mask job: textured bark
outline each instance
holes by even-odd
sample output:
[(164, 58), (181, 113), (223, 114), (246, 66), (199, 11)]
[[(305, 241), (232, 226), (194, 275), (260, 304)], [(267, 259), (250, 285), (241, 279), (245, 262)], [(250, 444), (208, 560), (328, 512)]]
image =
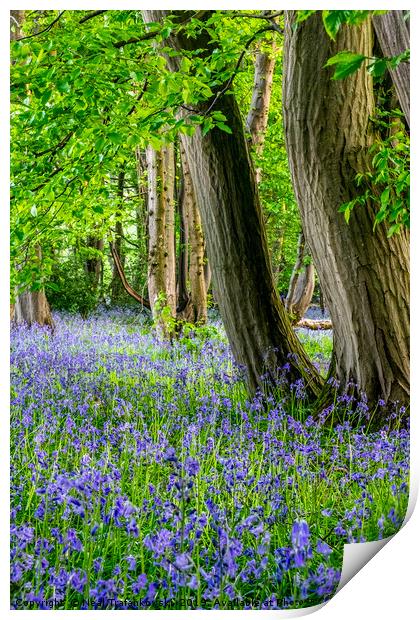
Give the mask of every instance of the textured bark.
[(315, 285), (315, 271), (312, 262), (305, 265), (305, 258), (307, 255), (305, 239), (301, 231), (298, 241), (298, 249), (296, 261), (293, 270), (285, 303), (286, 309), (293, 317), (293, 322), (299, 321), (305, 314), (311, 302)]
[(372, 26), (368, 20), (356, 28), (344, 26), (340, 29), (335, 42), (327, 37), (319, 11), (297, 27), (294, 23), (295, 12), (286, 11), (283, 83), (285, 134), (292, 179), (301, 214), (304, 233), (312, 255), (334, 328), (333, 369), (342, 385), (352, 379), (372, 402), (378, 398), (407, 402), (409, 394), (409, 237), (406, 229), (388, 239), (386, 226), (380, 223), (373, 232), (375, 212), (372, 204), (354, 209), (347, 225), (338, 208), (363, 191), (354, 183), (355, 173), (367, 171), (370, 165), (369, 149), (374, 139), (369, 118), (374, 112), (372, 77), (365, 71), (359, 71), (345, 80), (331, 80), (331, 70), (323, 68), (328, 58), (345, 49), (371, 56), (372, 42)]
[[(262, 154), (267, 126), (272, 87), (274, 69), (275, 67), (275, 57), (276, 43), (273, 39), (272, 46), (272, 53), (258, 51), (256, 55), (254, 78), (254, 82), (250, 108), (246, 121), (246, 130), (250, 136), (250, 140), (258, 155)], [(260, 183), (261, 169), (256, 169), (257, 183)]]
[(206, 293), (209, 293), (211, 282), (212, 275), (211, 266), (208, 259), (207, 253), (205, 247), (204, 254), (204, 277), (205, 281)]
[[(382, 52), (385, 57), (392, 57), (400, 54), (410, 48), (410, 35), (408, 22), (405, 18), (406, 11), (400, 10), (391, 10), (385, 14), (373, 16), (373, 21), (375, 32), (381, 47)], [(390, 70), (391, 77), (393, 81), (401, 109), (405, 116), (408, 126), (410, 126), (410, 65), (406, 62), (402, 62), (394, 69)]]
[[(275, 288), (270, 267), (267, 243), (256, 181), (249, 154), (239, 109), (232, 94), (221, 94), (197, 106), (197, 113), (203, 113), (211, 106), (225, 115), (232, 135), (215, 128), (204, 136), (199, 128), (192, 137), (183, 135), (182, 139), (202, 220), (213, 277), (213, 285), (223, 321), (236, 361), (246, 369), (250, 389), (276, 382), (279, 368), (289, 361), (291, 376), (295, 379), (304, 377), (310, 395), (317, 395), (321, 386), (321, 380), (296, 336)], [(164, 42), (175, 49), (205, 50), (202, 54), (211, 53), (210, 39), (204, 28), (198, 39), (187, 36), (181, 31)], [(145, 21), (160, 21), (167, 13), (163, 11), (142, 11)], [(170, 70), (177, 71), (180, 57), (167, 57)], [(265, 380), (260, 379), (265, 372)]]
[(18, 295), (14, 305), (13, 320), (16, 323), (25, 323), (29, 326), (36, 323), (42, 326), (46, 325), (50, 327), (54, 327), (54, 323), (52, 317), (48, 301), (44, 292), (42, 291), (26, 291)]
[(175, 162), (174, 145), (172, 144), (162, 148), (162, 198), (164, 202), (165, 212), (165, 261), (164, 265), (165, 273), (165, 289), (167, 304), (171, 309), (172, 316), (176, 316), (176, 258), (175, 235)]
[(205, 247), (203, 230), (195, 196), (190, 172), (184, 148), (181, 146), (180, 150), (181, 156), (184, 185), (184, 207), (187, 213), (188, 225), (189, 270), (189, 278), (191, 294), (190, 295), (192, 310), (192, 323), (206, 323), (207, 319), (207, 290), (204, 269), (204, 253)]
[(175, 249), (174, 236), (174, 158), (173, 145), (168, 145), (156, 152), (150, 145), (147, 149), (146, 156), (148, 175), (148, 221), (149, 243), (148, 266), (148, 281), (149, 299), (154, 319), (161, 328), (163, 333), (167, 335), (166, 325), (161, 316), (162, 305), (170, 308), (170, 315), (175, 319), (176, 313)]
[[(48, 301), (46, 296), (44, 290), (35, 291), (27, 290), (17, 295), (13, 309), (11, 307), (11, 319), (16, 323), (25, 323), (30, 326), (35, 323), (43, 326), (45, 325), (54, 328), (54, 323)], [(38, 244), (36, 251), (38, 261), (41, 261), (41, 249)]]

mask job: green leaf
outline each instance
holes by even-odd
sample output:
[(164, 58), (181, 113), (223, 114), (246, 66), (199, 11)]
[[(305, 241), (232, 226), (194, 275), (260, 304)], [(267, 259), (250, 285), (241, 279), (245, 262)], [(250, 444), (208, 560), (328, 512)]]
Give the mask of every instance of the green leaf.
[(398, 232), (401, 226), (401, 224), (399, 223), (394, 223), (389, 229), (387, 235), (388, 238), (392, 236), (394, 234)]
[(70, 86), (70, 85), (66, 80), (62, 79), (57, 81), (57, 88), (59, 92), (64, 93), (69, 93), (71, 89)]
[(381, 202), (382, 208), (386, 208), (387, 207), (389, 202), (390, 188), (388, 187), (384, 189), (384, 190), (381, 194), (380, 200)]
[(374, 77), (379, 77), (383, 75), (387, 69), (387, 60), (383, 58), (375, 58), (367, 67), (367, 69), (368, 73), (372, 75)]
[(108, 135), (108, 139), (113, 143), (118, 145), (122, 143), (123, 141), (123, 137), (120, 133), (114, 132), (110, 132)]
[(335, 80), (342, 79), (350, 75), (359, 69), (366, 57), (363, 55), (348, 51), (343, 51), (328, 59), (328, 60), (325, 66), (336, 66), (334, 76), (331, 78)]
[(107, 139), (103, 136), (100, 136), (95, 142), (95, 147), (96, 151), (101, 152), (105, 144), (106, 140)]
[(32, 206), (30, 211), (32, 216), (35, 217), (37, 216), (37, 207), (34, 205)]
[(336, 11), (322, 10), (322, 17), (325, 29), (328, 35), (334, 40), (342, 23), (345, 23), (349, 15), (350, 11)]
[(216, 124), (218, 128), (225, 132), (229, 134), (232, 134), (232, 131), (230, 127), (224, 123), (220, 122), (217, 122)]

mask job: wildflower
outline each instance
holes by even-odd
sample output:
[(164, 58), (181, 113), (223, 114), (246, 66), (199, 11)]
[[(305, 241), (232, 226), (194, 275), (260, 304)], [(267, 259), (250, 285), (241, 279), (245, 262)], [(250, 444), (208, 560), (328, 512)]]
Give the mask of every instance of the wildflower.
[(142, 590), (146, 587), (147, 583), (147, 578), (145, 574), (140, 574), (137, 579), (135, 583), (132, 584), (132, 590), (135, 595), (139, 594), (141, 590)]

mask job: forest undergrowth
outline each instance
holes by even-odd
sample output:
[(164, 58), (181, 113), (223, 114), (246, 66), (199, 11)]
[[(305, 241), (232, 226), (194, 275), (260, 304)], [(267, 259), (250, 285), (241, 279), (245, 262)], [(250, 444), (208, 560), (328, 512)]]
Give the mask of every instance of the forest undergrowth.
[[(308, 606), (330, 599), (340, 580), (343, 543), (376, 540), (397, 532), (404, 518), (408, 501), (409, 431), (393, 423), (393, 430), (369, 431), (370, 412), (364, 400), (354, 404), (351, 392), (338, 396), (316, 422), (309, 410), (302, 383), (288, 380), (288, 365), (279, 370), (278, 393), (263, 400), (261, 393), (250, 400), (220, 324), (194, 331), (171, 344), (159, 342), (149, 324), (131, 310), (102, 311), (84, 321), (70, 314), (56, 313), (54, 334), (48, 328), (16, 326), (12, 329), (11, 513), (12, 601), (13, 608), (275, 609)], [(300, 335), (314, 361), (326, 368), (332, 345), (330, 337), (307, 333)], [(335, 427), (322, 423), (333, 409), (357, 412), (360, 422), (354, 427), (347, 421)], [(394, 419), (405, 412), (395, 404)]]

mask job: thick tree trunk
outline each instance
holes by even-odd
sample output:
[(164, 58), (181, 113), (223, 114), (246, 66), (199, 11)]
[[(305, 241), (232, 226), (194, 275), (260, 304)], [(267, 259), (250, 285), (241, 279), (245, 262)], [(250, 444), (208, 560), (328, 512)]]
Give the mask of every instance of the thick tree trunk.
[(202, 324), (207, 322), (207, 291), (204, 268), (204, 252), (205, 244), (200, 215), (198, 210), (190, 172), (184, 148), (181, 146), (180, 150), (181, 156), (184, 186), (184, 207), (187, 214), (188, 226), (189, 266), (189, 278), (191, 294), (192, 318), (193, 323)]
[(298, 249), (297, 256), (290, 281), (285, 304), (286, 309), (293, 318), (293, 323), (299, 321), (305, 314), (311, 302), (315, 285), (315, 271), (312, 262), (305, 265), (305, 259), (307, 256), (306, 245), (303, 232), (301, 232), (298, 241)]
[(374, 111), (372, 78), (364, 69), (343, 80), (331, 80), (331, 70), (324, 68), (328, 58), (345, 49), (371, 56), (372, 42), (372, 26), (368, 20), (357, 28), (343, 26), (334, 42), (326, 35), (319, 11), (299, 25), (294, 23), (295, 12), (286, 11), (283, 86), (285, 134), (290, 167), (306, 240), (309, 245), (334, 328), (333, 370), (343, 386), (352, 379), (371, 401), (378, 399), (408, 401), (409, 395), (409, 238), (406, 229), (388, 239), (386, 226), (380, 223), (373, 232), (375, 212), (372, 204), (353, 209), (348, 225), (337, 209), (363, 191), (353, 182), (357, 173), (366, 171), (370, 165), (369, 148), (374, 140), (370, 118)]
[[(196, 107), (198, 113), (205, 113), (209, 106), (225, 115), (232, 135), (215, 128), (204, 136), (199, 128), (192, 137), (183, 135), (182, 140), (190, 170), (195, 194), (203, 223), (208, 252), (213, 274), (213, 285), (224, 325), (237, 362), (246, 369), (249, 387), (253, 389), (259, 386), (276, 383), (280, 367), (289, 362), (291, 375), (295, 380), (303, 376), (310, 395), (317, 395), (321, 386), (321, 378), (312, 365), (296, 336), (274, 286), (269, 259), (267, 243), (255, 177), (248, 150), (239, 109), (232, 94), (222, 94)], [(175, 49), (204, 49), (211, 53), (210, 38), (204, 29), (197, 40), (187, 36), (181, 31), (164, 42)], [(159, 22), (167, 13), (163, 11), (142, 11), (145, 21)], [(179, 67), (179, 57), (168, 57), (168, 66), (175, 72)]]
[[(125, 175), (124, 171), (121, 171), (118, 176), (118, 193), (120, 204), (119, 208), (116, 214), (115, 234), (114, 247), (119, 259), (123, 271), (125, 266), (125, 257), (123, 251), (123, 233), (124, 235), (122, 220), (121, 222), (123, 208), (124, 190), (124, 183)], [(111, 298), (114, 303), (117, 301), (121, 300), (121, 295), (124, 288), (115, 260), (113, 263), (113, 273), (111, 285)]]
[(15, 301), (12, 320), (16, 323), (26, 323), (27, 325), (38, 324), (42, 326), (46, 325), (50, 327), (54, 327), (54, 323), (52, 317), (48, 301), (44, 292), (45, 291), (26, 291), (20, 294), (19, 294)]
[(174, 153), (172, 144), (155, 151), (150, 145), (147, 149), (146, 156), (148, 175), (148, 221), (149, 243), (148, 268), (148, 281), (149, 299), (154, 319), (161, 329), (163, 334), (169, 335), (166, 322), (162, 315), (162, 308), (168, 306), (170, 317), (175, 318), (176, 314), (175, 250), (174, 237)]
[[(27, 290), (18, 294), (14, 304), (11, 308), (11, 320), (16, 323), (25, 323), (30, 326), (35, 323), (42, 326), (46, 325), (50, 327), (54, 328), (54, 324), (49, 304), (45, 294), (44, 290), (34, 291)], [(41, 262), (41, 248), (37, 245), (36, 252), (38, 261)]]
[[(391, 10), (384, 14), (374, 16), (373, 21), (375, 32), (381, 47), (382, 52), (385, 57), (391, 57), (399, 55), (410, 48), (410, 35), (408, 22), (405, 18), (406, 11), (400, 10)], [(405, 116), (409, 128), (410, 126), (410, 66), (408, 62), (402, 62), (394, 69), (390, 70), (390, 74), (393, 81), (401, 109)]]
[[(246, 130), (249, 135), (251, 143), (255, 148), (257, 155), (262, 154), (267, 126), (272, 87), (275, 59), (276, 43), (273, 39), (271, 53), (260, 51), (257, 52), (256, 56), (253, 88), (250, 109), (246, 121)], [(260, 183), (261, 170), (257, 168), (256, 171), (257, 183)]]

